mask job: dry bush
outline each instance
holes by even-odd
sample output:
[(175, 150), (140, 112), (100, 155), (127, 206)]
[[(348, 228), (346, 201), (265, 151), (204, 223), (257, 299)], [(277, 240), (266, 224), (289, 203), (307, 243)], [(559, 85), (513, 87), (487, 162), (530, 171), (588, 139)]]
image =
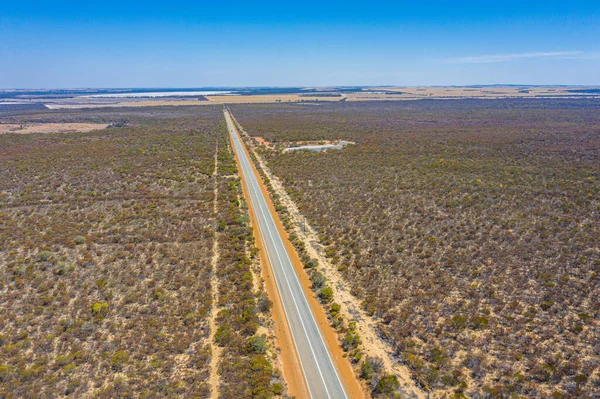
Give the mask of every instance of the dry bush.
[(341, 270), (366, 309), (378, 318), (381, 333), (396, 348), (399, 358), (412, 369), (418, 384), (434, 390), (449, 390), (472, 397), (504, 397), (514, 394), (532, 397), (587, 397), (598, 395), (600, 341), (598, 321), (600, 306), (600, 199), (600, 103), (596, 100), (458, 100), (436, 101), (329, 104), (312, 107), (297, 105), (234, 105), (232, 111), (248, 133), (278, 143), (305, 140), (347, 139), (358, 143), (340, 151), (284, 153), (262, 149), (263, 156), (328, 246), (326, 254)]
[[(218, 328), (215, 335), (216, 344), (223, 348), (219, 365), (221, 381), (219, 396), (224, 399), (253, 398), (271, 398), (278, 387), (276, 372), (266, 354), (267, 345), (266, 337), (257, 334), (258, 329), (268, 316), (269, 306), (259, 306), (265, 297), (264, 292), (255, 292), (253, 282), (254, 276), (251, 270), (252, 264), (250, 251), (254, 244), (247, 208), (242, 196), (240, 179), (236, 177), (221, 182), (219, 189), (218, 215), (220, 256), (218, 260), (219, 298), (220, 309), (217, 319)], [(223, 174), (237, 173), (234, 156), (231, 152), (220, 151), (219, 166)]]
[[(0, 136), (0, 397), (138, 397), (209, 397), (208, 381), (210, 356), (208, 320), (211, 306), (210, 287), (212, 245), (216, 223), (223, 217), (241, 212), (228, 198), (219, 199), (226, 211), (213, 215), (214, 153), (217, 142), (226, 150), (228, 143), (219, 106), (196, 108), (45, 112), (6, 117), (18, 121), (104, 121), (118, 126), (100, 132), (17, 136), (9, 134)], [(226, 189), (231, 181), (231, 160), (219, 169), (218, 184)], [(245, 257), (245, 247), (221, 244), (231, 259)], [(243, 383), (250, 384), (255, 376), (240, 375)], [(239, 297), (231, 296), (234, 306), (244, 307)]]

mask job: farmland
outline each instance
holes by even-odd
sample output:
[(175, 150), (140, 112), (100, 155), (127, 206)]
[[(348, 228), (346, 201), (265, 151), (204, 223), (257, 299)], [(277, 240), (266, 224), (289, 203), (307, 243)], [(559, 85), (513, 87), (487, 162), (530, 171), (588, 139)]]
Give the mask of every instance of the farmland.
[(248, 133), (275, 144), (303, 141), (348, 140), (357, 143), (340, 151), (288, 153), (265, 148), (259, 151), (313, 227), (317, 229), (329, 261), (341, 272), (365, 310), (377, 319), (379, 332), (392, 346), (399, 361), (410, 368), (413, 379), (435, 397), (469, 397), (492, 398), (513, 395), (529, 397), (592, 397), (600, 392), (598, 318), (600, 310), (600, 249), (600, 104), (598, 100), (469, 100), (322, 104), (318, 106), (286, 105), (232, 105), (232, 111)]
[[(109, 109), (89, 111), (31, 111), (0, 115), (1, 123), (20, 124), (80, 123), (109, 125), (106, 129), (84, 133), (4, 134), (0, 136), (0, 398), (28, 397), (211, 397), (209, 380), (217, 378), (220, 397), (270, 397), (284, 389), (268, 354), (272, 351), (269, 338), (256, 332), (268, 322), (269, 304), (259, 284), (253, 284), (250, 229), (243, 205), (239, 200), (241, 189), (219, 106), (169, 108)], [(220, 353), (213, 371), (210, 366), (215, 352)], [(210, 332), (212, 314), (217, 331)], [(216, 277), (210, 260), (216, 259)]]

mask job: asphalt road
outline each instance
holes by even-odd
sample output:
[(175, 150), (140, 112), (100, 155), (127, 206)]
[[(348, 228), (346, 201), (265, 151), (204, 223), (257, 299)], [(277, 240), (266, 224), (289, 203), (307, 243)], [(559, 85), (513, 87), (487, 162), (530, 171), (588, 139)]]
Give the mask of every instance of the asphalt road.
[(287, 320), (302, 368), (297, 372), (302, 372), (310, 392), (311, 398), (316, 399), (326, 398), (335, 399), (347, 399), (343, 385), (334, 365), (330, 354), (327, 348), (284, 244), (260, 187), (242, 143), (240, 137), (228, 112), (224, 111), (225, 117), (234, 145), (234, 149), (237, 154), (241, 164), (241, 173), (248, 187), (251, 201), (250, 207), (254, 212), (259, 225), (259, 232), (270, 263)]

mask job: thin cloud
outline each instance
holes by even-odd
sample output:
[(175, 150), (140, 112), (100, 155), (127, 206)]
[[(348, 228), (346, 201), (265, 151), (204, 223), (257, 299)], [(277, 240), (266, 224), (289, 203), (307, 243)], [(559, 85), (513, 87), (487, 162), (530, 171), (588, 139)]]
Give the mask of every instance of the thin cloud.
[(593, 54), (580, 51), (561, 51), (557, 52), (533, 52), (523, 53), (503, 54), (472, 56), (453, 58), (446, 60), (453, 63), (496, 63), (514, 61), (512, 60), (541, 58), (552, 59), (570, 59), (593, 58), (597, 58), (598, 54)]

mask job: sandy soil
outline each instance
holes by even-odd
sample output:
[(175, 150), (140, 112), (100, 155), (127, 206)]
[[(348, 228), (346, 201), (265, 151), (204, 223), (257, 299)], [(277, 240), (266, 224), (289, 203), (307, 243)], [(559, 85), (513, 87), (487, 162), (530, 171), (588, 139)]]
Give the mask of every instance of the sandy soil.
[[(219, 234), (215, 228), (215, 236), (213, 239), (213, 243), (211, 263), (212, 272), (211, 281), (211, 290), (212, 304), (209, 322), (210, 333), (208, 339), (211, 350), (210, 369), (210, 374), (209, 381), (211, 388), (211, 394), (210, 398), (214, 399), (218, 398), (220, 380), (218, 370), (218, 366), (221, 356), (221, 348), (214, 343), (214, 338), (217, 328), (216, 321), (217, 315), (219, 311), (218, 306), (218, 281), (217, 272), (219, 255), (218, 234)], [(214, 214), (218, 214), (218, 181), (217, 177), (218, 173), (218, 145), (215, 154), (213, 178), (215, 182), (214, 187), (214, 191), (213, 210)]]
[(271, 143), (263, 138), (259, 136), (254, 136), (256, 137), (251, 137), (260, 145), (264, 145), (267, 147), (272, 149), (273, 147)]
[[(293, 264), (300, 279), (306, 296), (313, 312), (341, 379), (350, 398), (366, 398), (362, 387), (355, 377), (351, 364), (345, 357), (338, 341), (337, 336), (329, 324), (328, 319), (323, 308), (318, 301), (315, 295), (310, 289), (311, 284), (300, 259), (291, 243), (287, 238), (288, 234), (285, 230), (270, 200), (269, 193), (253, 163), (251, 163), (254, 172), (258, 180), (271, 212), (273, 215), (278, 229), (283, 238)], [(303, 378), (299, 374), (300, 364), (295, 351), (289, 330), (273, 277), (266, 253), (261, 247), (259, 254), (263, 265), (263, 274), (269, 296), (274, 303), (273, 316), (276, 328), (276, 335), (282, 349), (283, 373), (288, 386), (289, 393), (299, 398), (309, 397)], [(251, 211), (251, 222), (254, 227), (256, 242), (260, 243), (255, 215)], [(248, 190), (244, 180), (242, 179), (245, 197), (249, 204)], [(249, 157), (248, 150), (244, 148)], [(236, 160), (240, 165), (236, 155)]]
[(87, 132), (106, 128), (109, 124), (81, 123), (30, 123), (22, 125), (16, 124), (0, 124), (0, 134), (11, 133), (23, 134), (40, 133), (60, 133), (83, 132)]
[[(351, 141), (343, 140), (334, 140), (336, 141), (328, 140), (321, 140), (319, 141), (302, 141), (282, 143), (277, 143), (286, 147), (294, 145), (302, 146), (309, 145), (326, 145), (330, 144), (333, 145), (337, 145), (342, 141), (346, 143), (354, 145), (356, 143)], [(257, 145), (263, 145), (270, 149), (274, 149), (276, 146), (262, 137), (258, 136), (249, 136), (259, 144)]]

